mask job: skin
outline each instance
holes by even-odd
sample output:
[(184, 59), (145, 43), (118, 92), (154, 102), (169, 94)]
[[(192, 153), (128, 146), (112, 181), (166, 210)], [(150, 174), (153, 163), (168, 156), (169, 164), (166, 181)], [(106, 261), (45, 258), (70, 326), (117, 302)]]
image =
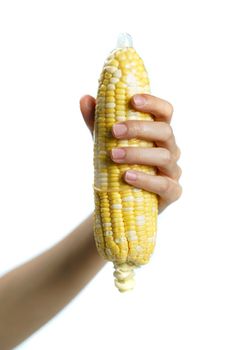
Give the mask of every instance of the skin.
[[(0, 277), (0, 350), (10, 350), (27, 338), (46, 323), (70, 302), (100, 270), (104, 266), (105, 262), (97, 253), (93, 236), (93, 216), (91, 213), (76, 229), (55, 245), (40, 255)], [(124, 175), (125, 181), (134, 186), (156, 193), (159, 199), (159, 209), (160, 213), (169, 205), (180, 197), (182, 191), (179, 182), (181, 170), (177, 163), (180, 156), (180, 150), (176, 144), (175, 138), (170, 124), (173, 112), (173, 108), (170, 103), (157, 97), (145, 95), (135, 95), (131, 102), (133, 107), (139, 111), (151, 113), (156, 121), (129, 121), (114, 125), (112, 131), (114, 137), (121, 139), (128, 139), (136, 137), (154, 142), (157, 147), (145, 149), (136, 149), (125, 148), (112, 150), (110, 155), (113, 161), (119, 163), (137, 163), (155, 166), (157, 170), (157, 174), (153, 176), (138, 172), (127, 171)], [(80, 101), (80, 108), (84, 119), (89, 129), (93, 135), (95, 101), (93, 97), (86, 95)], [(138, 97), (144, 98), (144, 102)]]

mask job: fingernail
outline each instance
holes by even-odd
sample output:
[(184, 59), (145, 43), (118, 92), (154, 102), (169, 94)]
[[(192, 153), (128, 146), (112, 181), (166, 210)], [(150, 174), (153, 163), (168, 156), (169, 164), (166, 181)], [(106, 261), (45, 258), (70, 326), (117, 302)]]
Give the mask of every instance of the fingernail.
[(133, 181), (137, 179), (137, 176), (135, 172), (131, 171), (127, 171), (125, 177), (125, 179), (129, 181)]
[(119, 136), (124, 136), (122, 135), (126, 134), (127, 130), (127, 128), (125, 124), (119, 123), (120, 124), (115, 124), (113, 127), (113, 131), (114, 135), (118, 137)]
[(145, 105), (146, 101), (145, 97), (144, 97), (140, 95), (135, 95), (133, 98), (133, 100), (135, 104), (135, 105), (140, 106), (141, 106)]
[(118, 148), (113, 148), (112, 151), (112, 157), (115, 159), (123, 159), (125, 157), (126, 151), (124, 149)]

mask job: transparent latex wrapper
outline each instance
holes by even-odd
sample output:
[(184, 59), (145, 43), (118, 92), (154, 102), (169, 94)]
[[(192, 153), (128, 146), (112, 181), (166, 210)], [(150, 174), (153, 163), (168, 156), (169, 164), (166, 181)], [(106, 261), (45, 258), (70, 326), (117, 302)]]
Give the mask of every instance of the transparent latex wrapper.
[[(105, 129), (104, 142), (106, 142), (106, 146), (97, 146), (94, 149), (94, 167), (95, 171), (94, 178), (94, 182), (93, 186), (96, 191), (101, 192), (117, 192), (126, 191), (132, 188), (132, 186), (126, 183), (124, 179), (124, 175), (127, 170), (133, 170), (140, 171), (152, 175), (156, 174), (155, 168), (147, 166), (127, 164), (114, 163), (110, 157), (110, 152), (112, 148), (125, 147), (155, 147), (154, 143), (136, 139), (127, 141), (117, 140), (112, 135), (111, 131), (112, 125)], [(133, 48), (133, 41), (131, 36), (127, 33), (121, 33), (118, 38), (116, 48), (113, 52), (129, 48)], [(131, 92), (130, 81), (129, 84), (126, 88), (127, 90), (128, 100), (134, 93), (150, 93), (150, 85), (140, 86), (140, 84)], [(103, 135), (99, 125), (96, 125), (94, 135), (94, 145), (102, 139)], [(138, 113), (132, 109), (129, 112), (129, 119), (127, 114), (126, 120), (133, 119), (132, 118), (132, 113), (135, 114), (135, 119), (141, 119), (136, 114)], [(154, 120), (149, 114), (147, 120)], [(132, 75), (131, 70), (129, 75)], [(97, 115), (97, 109), (96, 111), (96, 117)]]

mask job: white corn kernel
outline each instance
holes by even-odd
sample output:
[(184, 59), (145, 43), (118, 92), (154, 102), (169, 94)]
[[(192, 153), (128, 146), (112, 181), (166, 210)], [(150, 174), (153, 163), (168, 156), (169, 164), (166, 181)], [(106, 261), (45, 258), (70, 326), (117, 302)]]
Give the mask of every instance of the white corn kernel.
[(114, 77), (110, 79), (110, 83), (115, 84), (119, 81), (119, 79)]
[(122, 121), (126, 120), (126, 117), (124, 116), (117, 116), (116, 119), (118, 121)]
[(144, 198), (142, 197), (136, 197), (135, 200), (135, 202), (143, 202)]
[(105, 107), (111, 109), (111, 108), (115, 108), (116, 104), (115, 106), (115, 103), (109, 102), (111, 103), (106, 103)]
[(128, 240), (132, 241), (137, 240), (137, 236), (136, 231), (127, 231), (126, 233), (128, 237)]
[(110, 73), (114, 73), (117, 69), (117, 67), (113, 66), (107, 66), (106, 65), (105, 70)]
[(140, 252), (144, 249), (139, 245), (137, 245), (135, 249), (139, 252)]
[(103, 223), (103, 227), (111, 227), (111, 223)]
[(121, 71), (122, 70), (118, 69), (113, 73), (113, 77), (120, 78), (122, 75)]
[(118, 237), (120, 238), (116, 238), (115, 241), (117, 243), (122, 243), (126, 241), (126, 238), (124, 237)]
[(132, 196), (126, 196), (128, 197), (124, 197), (122, 200), (125, 202), (127, 202), (134, 201), (134, 197)]
[(120, 204), (114, 204), (110, 206), (112, 207), (110, 208), (115, 209), (122, 209), (122, 205)]
[(108, 90), (115, 90), (115, 85), (113, 84), (108, 84), (107, 87)]

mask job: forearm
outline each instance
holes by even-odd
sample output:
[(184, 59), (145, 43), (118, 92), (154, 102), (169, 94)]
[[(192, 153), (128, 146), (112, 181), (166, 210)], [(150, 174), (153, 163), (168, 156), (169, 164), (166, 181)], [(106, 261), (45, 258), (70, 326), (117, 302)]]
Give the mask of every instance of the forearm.
[(46, 252), (8, 273), (0, 279), (0, 349), (5, 350), (10, 349), (18, 344), (29, 336), (49, 320), (65, 306), (92, 278), (101, 268), (105, 262), (97, 253), (94, 241), (92, 228), (93, 224), (93, 219), (91, 215), (83, 223), (64, 239)]

